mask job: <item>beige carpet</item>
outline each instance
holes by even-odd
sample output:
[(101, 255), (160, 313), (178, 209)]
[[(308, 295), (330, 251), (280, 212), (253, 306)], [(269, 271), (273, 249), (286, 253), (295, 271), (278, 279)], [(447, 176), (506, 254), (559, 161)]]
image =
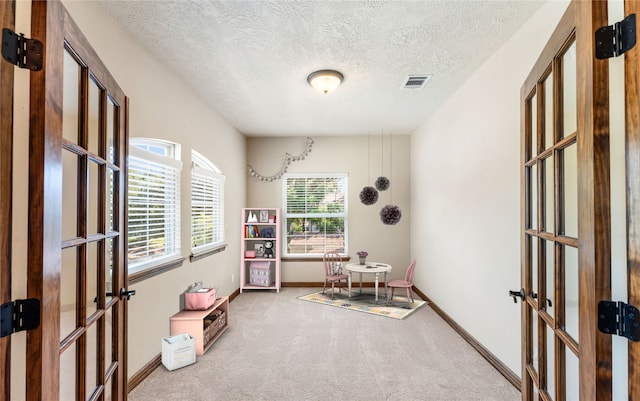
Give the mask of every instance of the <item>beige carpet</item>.
[[(372, 401), (381, 400), (495, 401), (520, 400), (520, 393), (459, 336), (427, 305), (418, 310), (405, 320), (390, 319), (301, 301), (296, 298), (310, 292), (310, 288), (283, 288), (279, 294), (268, 291), (248, 291), (238, 296), (230, 305), (229, 317), (230, 327), (208, 352), (193, 365), (170, 372), (161, 366), (128, 395), (130, 401), (157, 400), (279, 400), (339, 400)], [(159, 343), (161, 339), (148, 339)]]

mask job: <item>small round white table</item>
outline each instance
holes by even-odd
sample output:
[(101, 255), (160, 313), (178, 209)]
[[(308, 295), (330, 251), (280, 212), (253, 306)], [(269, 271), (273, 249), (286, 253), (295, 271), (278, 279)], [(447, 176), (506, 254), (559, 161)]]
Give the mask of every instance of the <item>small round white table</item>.
[(384, 273), (385, 295), (387, 290), (387, 273), (392, 270), (392, 266), (388, 264), (375, 262), (368, 262), (363, 265), (356, 263), (349, 263), (345, 266), (349, 273), (348, 282), (348, 292), (349, 298), (351, 298), (352, 278), (352, 273), (356, 272), (360, 273), (360, 291), (362, 294), (362, 274), (375, 274), (375, 300), (378, 301), (378, 286), (380, 273)]

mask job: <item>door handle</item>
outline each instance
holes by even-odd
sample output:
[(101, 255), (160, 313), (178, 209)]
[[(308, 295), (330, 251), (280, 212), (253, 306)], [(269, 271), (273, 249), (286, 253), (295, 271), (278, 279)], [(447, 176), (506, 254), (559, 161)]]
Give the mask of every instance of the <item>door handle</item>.
[[(550, 307), (552, 307), (552, 302), (551, 300), (547, 298), (546, 301), (547, 305)], [(533, 293), (532, 296), (532, 298), (536, 299), (538, 298), (538, 294), (537, 293)]]
[(120, 293), (120, 300), (124, 300), (125, 298), (128, 300), (130, 300), (131, 296), (133, 296), (136, 294), (136, 290), (126, 290), (125, 288), (121, 288)]
[[(109, 291), (105, 293), (106, 298), (107, 297), (109, 297), (113, 296), (112, 292)], [(98, 298), (96, 297), (95, 296), (93, 302), (96, 303), (98, 302)]]
[(521, 301), (524, 301), (525, 297), (525, 293), (523, 288), (522, 288), (518, 291), (509, 290), (509, 297), (510, 295), (513, 299), (514, 303), (517, 303), (516, 297), (520, 297)]

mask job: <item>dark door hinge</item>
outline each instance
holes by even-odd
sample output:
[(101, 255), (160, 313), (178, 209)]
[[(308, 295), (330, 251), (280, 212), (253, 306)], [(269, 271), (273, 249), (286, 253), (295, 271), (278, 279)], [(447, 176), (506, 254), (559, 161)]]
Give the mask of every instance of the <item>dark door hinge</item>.
[(14, 302), (8, 302), (0, 306), (0, 337), (8, 336), (15, 332), (34, 329), (40, 325), (40, 300), (33, 298), (28, 299), (18, 300)]
[(629, 14), (625, 19), (610, 26), (606, 26), (598, 29), (595, 34), (595, 51), (597, 59), (607, 59), (613, 57), (617, 57), (634, 47), (636, 43), (636, 14)]
[(22, 34), (19, 35), (7, 28), (2, 29), (2, 55), (4, 59), (21, 68), (26, 68), (34, 71), (38, 71), (42, 69), (43, 53), (43, 45), (41, 41), (27, 38)]
[(608, 301), (600, 301), (598, 305), (598, 329), (602, 332), (608, 334), (615, 334), (627, 338), (632, 341), (640, 341), (640, 314), (638, 309), (632, 305), (629, 305), (622, 302)]

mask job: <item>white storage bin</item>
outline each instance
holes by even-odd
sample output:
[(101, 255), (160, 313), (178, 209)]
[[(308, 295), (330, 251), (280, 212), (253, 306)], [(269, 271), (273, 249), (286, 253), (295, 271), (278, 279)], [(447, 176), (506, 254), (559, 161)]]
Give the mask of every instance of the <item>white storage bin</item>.
[(196, 362), (195, 343), (195, 338), (187, 333), (162, 338), (162, 364), (170, 371), (192, 364)]

